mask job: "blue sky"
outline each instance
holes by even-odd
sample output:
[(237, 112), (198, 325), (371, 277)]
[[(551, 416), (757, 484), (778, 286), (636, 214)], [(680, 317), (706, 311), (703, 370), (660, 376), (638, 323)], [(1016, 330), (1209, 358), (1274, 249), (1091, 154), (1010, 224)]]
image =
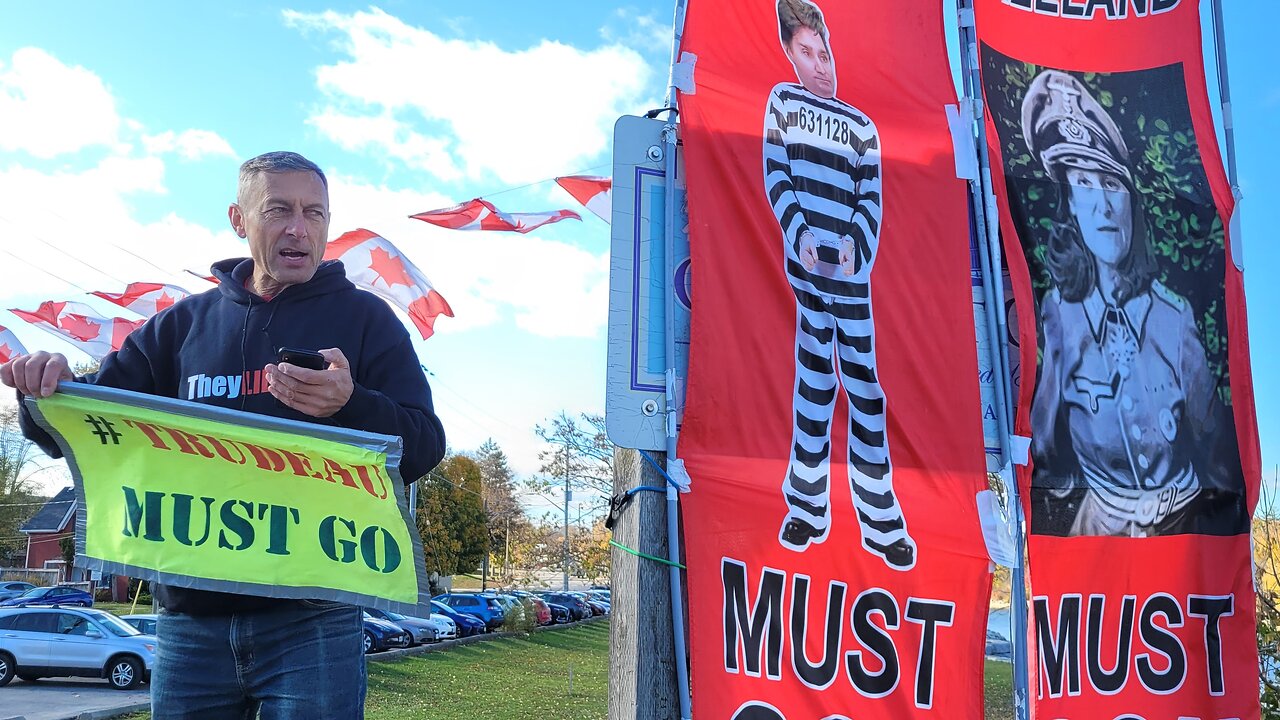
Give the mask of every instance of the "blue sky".
[[(359, 225), (380, 232), (408, 254), (452, 304), (458, 318), (439, 320), (436, 337), (418, 345), (454, 448), (469, 451), (491, 436), (507, 450), (520, 473), (537, 471), (535, 424), (559, 412), (603, 411), (609, 226), (589, 214), (525, 235), (444, 232), (404, 216), (484, 194), (511, 212), (576, 206), (549, 178), (582, 171), (609, 174), (610, 130), (617, 115), (639, 113), (660, 103), (665, 86), (672, 4), (665, 2), (480, 2), (463, 4), (434, 2), (336, 3), (26, 3), (7, 6), (0, 30), (0, 251), (0, 295), (0, 308), (31, 307), (44, 299), (85, 299), (81, 290), (117, 290), (127, 281), (171, 281), (199, 291), (206, 288), (180, 271), (248, 252), (225, 221), (239, 161), (269, 149), (295, 149), (322, 164), (333, 181), (331, 237)], [(1229, 0), (1227, 28), (1245, 214), (1246, 282), (1264, 464), (1280, 463), (1280, 381), (1272, 370), (1280, 339), (1270, 309), (1280, 304), (1280, 253), (1266, 231), (1280, 225), (1278, 193), (1280, 87), (1270, 29), (1280, 25), (1280, 2)], [(0, 324), (16, 330), (29, 347), (69, 350), (0, 309)]]

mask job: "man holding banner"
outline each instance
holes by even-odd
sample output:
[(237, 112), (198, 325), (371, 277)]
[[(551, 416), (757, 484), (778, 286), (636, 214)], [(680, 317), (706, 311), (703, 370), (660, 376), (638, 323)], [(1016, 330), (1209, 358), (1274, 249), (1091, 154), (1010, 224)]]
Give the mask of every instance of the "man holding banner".
[[(274, 152), (251, 159), (241, 166), (237, 199), (228, 212), (233, 230), (248, 241), (251, 258), (224, 260), (212, 266), (219, 288), (182, 301), (155, 316), (128, 338), (119, 352), (107, 356), (97, 373), (76, 379), (62, 355), (39, 352), (15, 358), (0, 367), (0, 381), (27, 396), (49, 398), (60, 381), (75, 381), (320, 425), (397, 436), (404, 442), (400, 473), (408, 483), (427, 473), (444, 455), (444, 434), (407, 331), (384, 302), (353, 287), (339, 261), (322, 262), (329, 224), (327, 180), (319, 167), (296, 153)], [(360, 609), (344, 603), (298, 598), (297, 591), (270, 598), (270, 585), (257, 585), (254, 593), (200, 591), (183, 582), (154, 585), (162, 611), (158, 625), (159, 650), (152, 690), (154, 718), (217, 718), (362, 717), (365, 683)], [(280, 347), (317, 350), (327, 367), (313, 370), (277, 360)], [(54, 458), (64, 453), (36, 422), (23, 404), (23, 432)], [(206, 444), (223, 452), (240, 447), (299, 460), (299, 454), (209, 439)], [(187, 451), (194, 436), (166, 429), (178, 450)], [(148, 437), (161, 448), (165, 440), (152, 424)], [(308, 476), (334, 482), (327, 469)], [(293, 508), (281, 506), (284, 527)]]

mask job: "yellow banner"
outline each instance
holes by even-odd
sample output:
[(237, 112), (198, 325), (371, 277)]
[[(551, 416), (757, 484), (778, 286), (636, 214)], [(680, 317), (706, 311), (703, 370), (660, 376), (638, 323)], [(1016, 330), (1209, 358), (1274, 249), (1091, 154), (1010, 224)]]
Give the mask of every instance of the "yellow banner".
[(63, 383), (51, 398), (27, 401), (38, 421), (53, 434), (67, 457), (82, 508), (77, 529), (78, 565), (186, 587), (280, 597), (326, 599), (407, 611), (429, 600), (419, 537), (410, 519), (397, 466), (400, 455), (400, 439), (237, 412), (202, 405), (74, 383)]

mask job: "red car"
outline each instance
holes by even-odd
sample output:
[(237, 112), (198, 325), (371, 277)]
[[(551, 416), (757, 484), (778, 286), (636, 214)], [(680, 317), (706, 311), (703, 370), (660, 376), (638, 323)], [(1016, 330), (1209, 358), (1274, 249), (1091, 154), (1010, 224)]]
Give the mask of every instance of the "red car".
[(553, 621), (552, 613), (548, 604), (540, 598), (526, 591), (516, 591), (512, 594), (518, 598), (527, 610), (531, 605), (534, 609), (537, 626), (551, 625)]

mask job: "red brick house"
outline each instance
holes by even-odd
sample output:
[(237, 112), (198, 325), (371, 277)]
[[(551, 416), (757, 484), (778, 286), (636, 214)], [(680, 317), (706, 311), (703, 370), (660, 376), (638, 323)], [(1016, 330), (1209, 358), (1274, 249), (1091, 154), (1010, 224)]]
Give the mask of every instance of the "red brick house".
[[(19, 529), (28, 537), (25, 567), (36, 569), (58, 569), (62, 571), (60, 581), (84, 581), (90, 579), (90, 573), (83, 569), (67, 567), (63, 558), (60, 540), (64, 538), (74, 538), (78, 501), (73, 487), (64, 487)], [(100, 579), (96, 574), (92, 578), (99, 581), (97, 587), (111, 586), (113, 601), (122, 602), (127, 599), (129, 578), (125, 576), (107, 576)]]
[[(20, 531), (28, 537), (25, 567), (29, 568), (44, 569), (48, 567), (59, 567), (64, 564), (59, 540), (64, 537), (74, 537), (77, 502), (73, 487), (64, 487), (33, 516), (21, 526)], [(67, 576), (68, 568), (63, 567), (62, 581), (72, 579)]]

